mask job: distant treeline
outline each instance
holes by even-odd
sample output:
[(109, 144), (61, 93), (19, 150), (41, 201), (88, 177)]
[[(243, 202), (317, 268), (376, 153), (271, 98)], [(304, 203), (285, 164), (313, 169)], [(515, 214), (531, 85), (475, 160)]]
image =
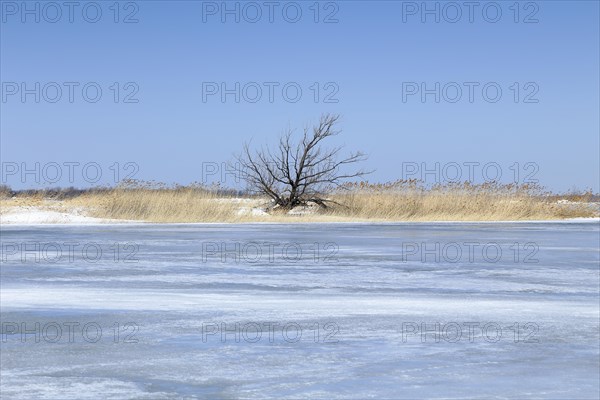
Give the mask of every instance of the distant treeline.
[[(8, 198), (15, 197), (36, 197), (48, 199), (62, 200), (71, 199), (88, 194), (107, 194), (117, 189), (122, 190), (142, 190), (141, 188), (116, 187), (103, 187), (81, 188), (70, 187), (64, 188), (23, 189), (14, 190), (6, 185), (0, 185), (0, 197)], [(179, 186), (177, 187), (153, 188), (154, 189), (144, 188), (143, 190), (170, 191), (179, 191), (184, 190), (197, 191), (201, 193), (209, 192), (217, 195), (226, 197), (245, 196), (251, 196), (251, 194), (243, 190), (232, 189), (228, 188), (220, 188), (188, 186)]]

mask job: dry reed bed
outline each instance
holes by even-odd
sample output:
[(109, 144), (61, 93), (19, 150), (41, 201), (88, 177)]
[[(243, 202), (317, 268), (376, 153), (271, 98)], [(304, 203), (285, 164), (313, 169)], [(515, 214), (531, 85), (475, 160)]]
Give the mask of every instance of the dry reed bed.
[(336, 201), (347, 206), (336, 208), (335, 212), (354, 217), (393, 220), (476, 221), (507, 220), (539, 220), (597, 216), (597, 210), (584, 201), (591, 196), (578, 198), (581, 203), (560, 204), (539, 186), (489, 183), (474, 185), (468, 183), (424, 186), (415, 181), (397, 181), (385, 184), (369, 184), (364, 182), (348, 185), (334, 197)]
[[(55, 201), (55, 206), (65, 209), (72, 207), (83, 207), (93, 217), (166, 223), (171, 222), (325, 222), (348, 221), (472, 221), (543, 220), (598, 216), (598, 206), (591, 206), (583, 196), (575, 203), (559, 204), (556, 195), (545, 193), (539, 187), (492, 184), (474, 185), (464, 184), (424, 187), (413, 181), (399, 181), (386, 184), (357, 183), (331, 192), (329, 198), (335, 202), (326, 210), (299, 215), (289, 215), (280, 212), (267, 215), (252, 212), (253, 208), (258, 209), (268, 203), (266, 199), (248, 196), (241, 198), (194, 186), (167, 188), (130, 187), (105, 190), (93, 190)], [(0, 200), (2, 207), (23, 203), (29, 200), (38, 205), (44, 202), (43, 196), (36, 194)]]
[(181, 189), (175, 190), (117, 189), (109, 193), (86, 195), (74, 200), (89, 207), (92, 216), (103, 218), (150, 221), (155, 222), (243, 222), (243, 216), (238, 214), (239, 206), (236, 202), (228, 201), (214, 193), (189, 189)]

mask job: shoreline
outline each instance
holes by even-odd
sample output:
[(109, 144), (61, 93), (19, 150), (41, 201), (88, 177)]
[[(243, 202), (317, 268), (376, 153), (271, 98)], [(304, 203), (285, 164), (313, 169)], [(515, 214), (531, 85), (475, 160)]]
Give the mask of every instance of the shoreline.
[(448, 224), (523, 224), (527, 223), (534, 224), (561, 223), (600, 223), (600, 217), (581, 217), (560, 219), (504, 220), (385, 220), (342, 220), (321, 221), (315, 220), (309, 221), (303, 220), (299, 217), (290, 216), (288, 220), (261, 221), (259, 216), (256, 220), (248, 220), (233, 222), (158, 222), (139, 220), (128, 220), (99, 218), (86, 215), (85, 210), (65, 211), (48, 210), (43, 207), (28, 206), (26, 210), (21, 209), (15, 210), (4, 210), (0, 216), (0, 227), (37, 226), (105, 226), (168, 225), (172, 226), (185, 225), (306, 225), (340, 224), (393, 225), (408, 224), (412, 225), (431, 224), (441, 225)]

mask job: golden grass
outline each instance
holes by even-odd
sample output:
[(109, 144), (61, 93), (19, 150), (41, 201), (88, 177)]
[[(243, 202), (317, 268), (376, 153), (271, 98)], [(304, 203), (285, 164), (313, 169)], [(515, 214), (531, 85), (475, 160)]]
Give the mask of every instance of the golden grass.
[(167, 189), (163, 190), (145, 189), (134, 190), (122, 189), (116, 189), (110, 192), (87, 194), (68, 201), (73, 206), (86, 207), (89, 211), (90, 216), (102, 218), (142, 221), (164, 223), (225, 222), (229, 223), (256, 222), (298, 222), (341, 221), (345, 219), (332, 215), (285, 215), (277, 213), (270, 215), (252, 215), (252, 208), (262, 208), (268, 203), (267, 199), (245, 197), (241, 198), (219, 195), (213, 192), (193, 189)]
[(519, 220), (542, 220), (597, 216), (597, 212), (588, 204), (559, 204), (544, 197), (531, 194), (524, 190), (506, 190), (506, 188), (475, 187), (456, 188), (440, 187), (427, 190), (416, 189), (400, 190), (378, 190), (360, 191), (352, 190), (347, 193), (340, 193), (332, 197), (335, 201), (347, 206), (334, 208), (333, 213), (350, 217), (396, 221), (496, 221)]
[(214, 193), (185, 188), (181, 189), (118, 189), (105, 193), (86, 194), (71, 201), (89, 207), (92, 216), (104, 218), (159, 222), (242, 222), (243, 216), (238, 215), (239, 205), (226, 198), (218, 196)]
[(560, 205), (558, 196), (544, 193), (537, 187), (492, 184), (476, 185), (467, 184), (438, 186), (425, 188), (412, 181), (399, 181), (386, 184), (372, 184), (366, 183), (352, 184), (331, 193), (328, 197), (341, 205), (333, 205), (329, 209), (303, 215), (289, 215), (282, 213), (273, 213), (269, 215), (254, 215), (251, 210), (266, 205), (267, 200), (253, 197), (236, 198), (195, 186), (181, 187), (131, 187), (86, 191), (82, 193), (57, 200), (48, 200), (38, 193), (0, 199), (2, 211), (14, 206), (33, 206), (67, 210), (76, 208), (85, 209), (88, 215), (101, 218), (167, 223), (202, 222), (315, 222), (384, 221), (480, 221), (543, 220), (598, 216), (598, 205), (584, 202), (569, 202)]

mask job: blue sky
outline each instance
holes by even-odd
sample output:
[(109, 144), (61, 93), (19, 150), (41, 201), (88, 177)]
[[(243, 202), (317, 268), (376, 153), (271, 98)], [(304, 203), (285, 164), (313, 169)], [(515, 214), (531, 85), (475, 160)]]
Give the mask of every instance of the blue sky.
[[(206, 175), (208, 165), (219, 167), (238, 151), (245, 139), (257, 144), (272, 142), (286, 127), (301, 128), (327, 112), (342, 114), (342, 134), (330, 143), (369, 153), (365, 168), (377, 170), (368, 180), (379, 181), (420, 177), (423, 170), (441, 170), (421, 176), (429, 183), (453, 178), (459, 164), (462, 180), (469, 179), (469, 164), (476, 182), (494, 175), (500, 169), (503, 181), (535, 179), (554, 191), (589, 188), (599, 191), (599, 67), (599, 3), (595, 1), (570, 1), (508, 2), (474, 2), (472, 22), (464, 2), (427, 2), (427, 8), (440, 14), (423, 14), (423, 2), (363, 1), (309, 2), (272, 2), (272, 23), (265, 2), (227, 2), (227, 8), (240, 14), (224, 14), (223, 2), (179, 1), (120, 2), (117, 16), (114, 2), (76, 2), (70, 23), (69, 9), (61, 3), (26, 2), (32, 14), (23, 9), (23, 2), (2, 2), (0, 68), (2, 85), (1, 134), (2, 182), (13, 187), (93, 186), (95, 170), (103, 173), (95, 184), (108, 184), (132, 171), (135, 178), (182, 183), (223, 180), (225, 185), (236, 185), (232, 176)], [(232, 92), (221, 97), (221, 85)], [(98, 86), (103, 95), (93, 103)], [(22, 175), (23, 169), (36, 170), (40, 171)], [(430, 93), (421, 97), (423, 85)], [(73, 102), (69, 98), (69, 87), (73, 88)]]

